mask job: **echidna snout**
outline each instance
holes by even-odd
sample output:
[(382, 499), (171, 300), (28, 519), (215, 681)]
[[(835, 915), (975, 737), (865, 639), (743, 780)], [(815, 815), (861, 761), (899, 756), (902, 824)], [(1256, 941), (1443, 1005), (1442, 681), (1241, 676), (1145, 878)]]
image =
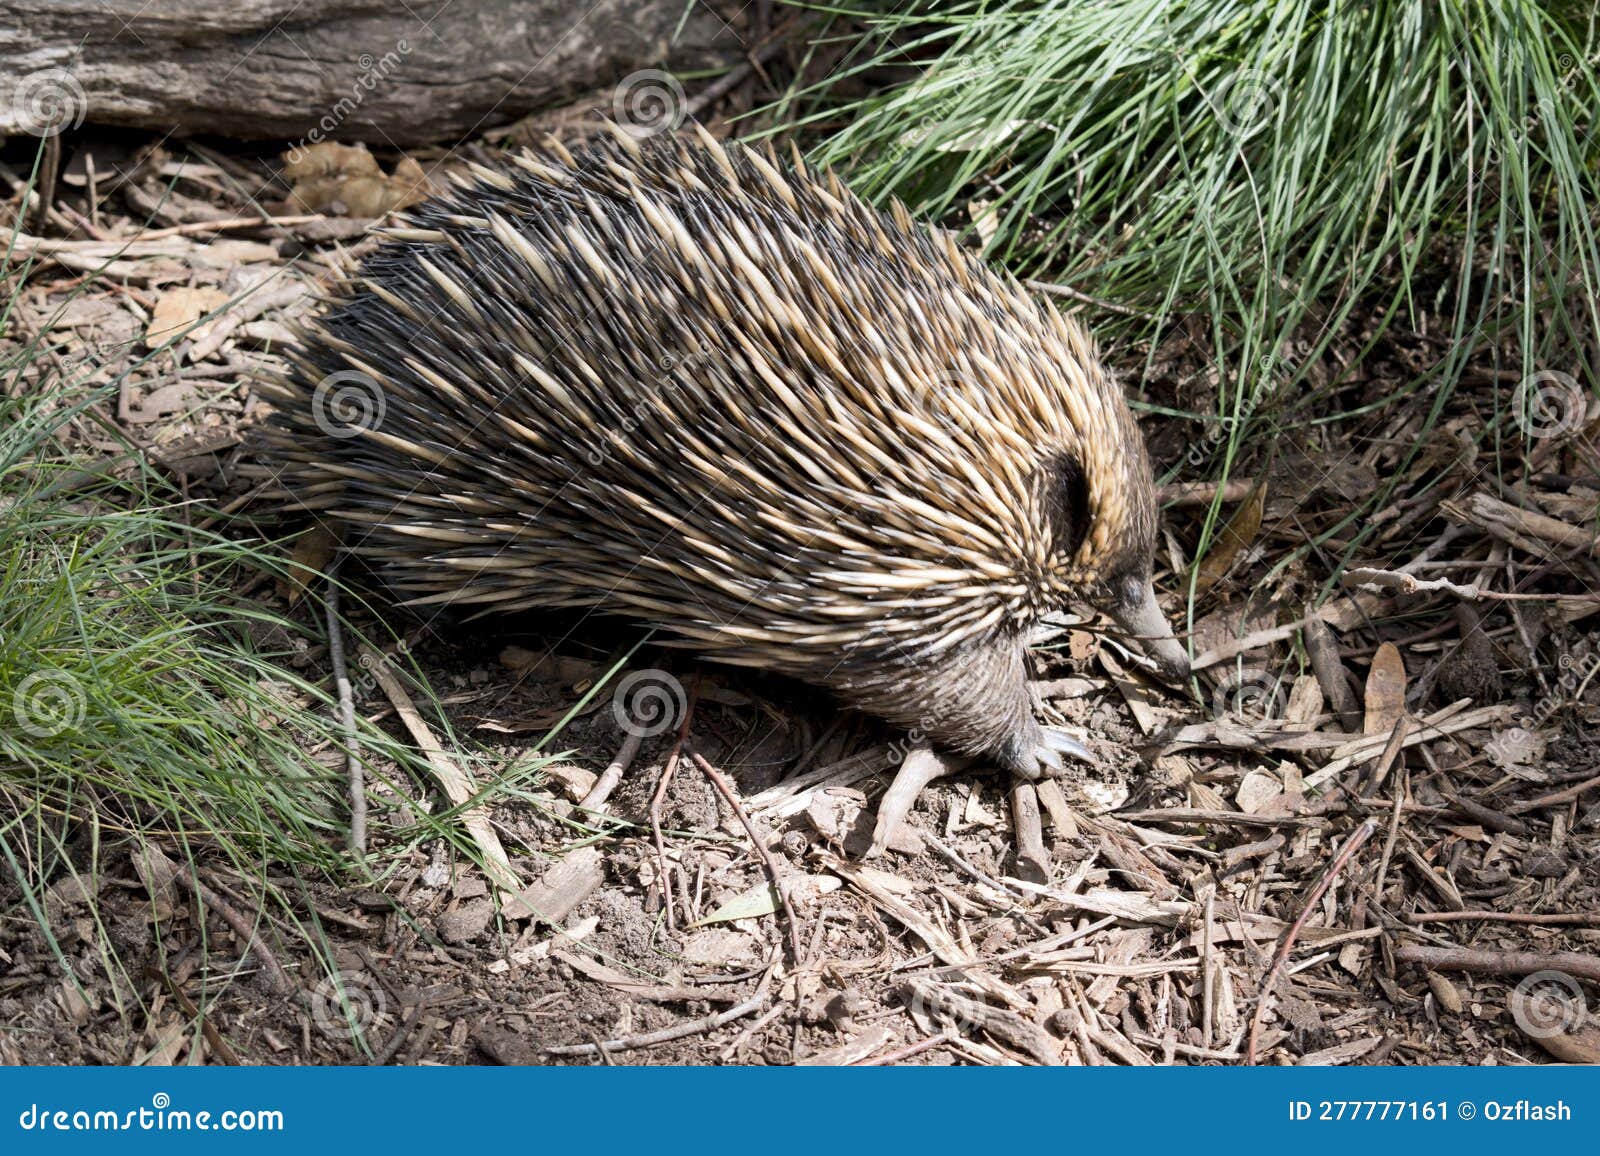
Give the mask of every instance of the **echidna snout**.
[[(951, 235), (866, 206), (831, 175), (702, 136), (698, 145), (667, 135), (642, 143), (620, 134), (570, 152), (554, 141), (413, 210), (346, 285), (291, 357), (288, 375), (262, 389), (274, 405), (271, 455), (287, 496), (336, 522), (346, 548), (366, 559), (400, 601), (419, 609), (448, 604), (483, 613), (543, 607), (588, 608), (647, 624), (711, 660), (774, 670), (811, 683), (953, 752), (987, 757), (1031, 778), (1086, 750), (1034, 720), (1026, 642), (1036, 622), (1073, 600), (1100, 602), (1174, 674), (1186, 665), (1148, 585), (1157, 514), (1149, 461), (1128, 405), (1084, 330), (972, 256)], [(359, 420), (329, 400), (354, 389), (372, 395)], [(1139, 597), (1128, 599), (1123, 575), (1140, 575)]]
[(1191, 673), (1189, 655), (1175, 637), (1170, 624), (1158, 604), (1153, 584), (1147, 578), (1131, 584), (1108, 612), (1126, 634), (1130, 636), (1153, 662), (1166, 682), (1186, 683)]

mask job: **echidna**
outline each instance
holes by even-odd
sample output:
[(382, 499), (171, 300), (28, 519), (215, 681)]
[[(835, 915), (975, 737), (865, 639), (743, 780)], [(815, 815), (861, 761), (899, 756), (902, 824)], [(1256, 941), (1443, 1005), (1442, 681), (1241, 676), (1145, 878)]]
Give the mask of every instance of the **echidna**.
[(1028, 636), (1040, 617), (1077, 598), (1109, 612), (1175, 678), (1189, 664), (1157, 605), (1150, 578), (1157, 517), (1150, 469), (1136, 421), (1085, 332), (897, 206), (887, 215), (856, 199), (836, 177), (710, 138), (634, 140), (622, 132), (570, 152), (554, 141), (411, 211), (321, 318), (273, 391), (275, 450), (295, 499), (342, 522), (345, 544), (372, 561), (395, 593), (411, 605), (471, 604), (485, 610), (581, 606), (655, 625), (712, 660), (774, 670), (820, 686), (955, 753), (987, 756), (1029, 778), (1086, 749), (1035, 722), (1026, 685)]

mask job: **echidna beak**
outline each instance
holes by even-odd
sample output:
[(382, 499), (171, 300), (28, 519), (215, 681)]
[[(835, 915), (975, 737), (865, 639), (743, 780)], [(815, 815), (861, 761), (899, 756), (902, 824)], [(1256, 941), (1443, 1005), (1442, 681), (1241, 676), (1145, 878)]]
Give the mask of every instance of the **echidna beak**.
[(1124, 632), (1136, 640), (1144, 652), (1154, 663), (1163, 679), (1180, 685), (1188, 681), (1190, 674), (1190, 662), (1186, 651), (1175, 637), (1170, 624), (1158, 605), (1153, 585), (1146, 582), (1141, 599), (1130, 607), (1112, 614)]

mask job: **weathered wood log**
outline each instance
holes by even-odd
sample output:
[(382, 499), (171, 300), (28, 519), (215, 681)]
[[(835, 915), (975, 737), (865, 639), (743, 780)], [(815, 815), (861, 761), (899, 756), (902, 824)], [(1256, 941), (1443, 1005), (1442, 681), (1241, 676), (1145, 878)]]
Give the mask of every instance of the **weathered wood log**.
[(44, 135), (88, 123), (300, 143), (336, 138), (403, 145), (458, 139), (619, 82), (618, 113), (670, 117), (683, 100), (675, 83), (656, 68), (706, 68), (736, 59), (741, 49), (736, 36), (705, 7), (671, 0), (462, 0), (405, 5), (359, 0), (152, 0), (148, 3), (100, 3), (93, 0), (0, 0), (0, 135)]

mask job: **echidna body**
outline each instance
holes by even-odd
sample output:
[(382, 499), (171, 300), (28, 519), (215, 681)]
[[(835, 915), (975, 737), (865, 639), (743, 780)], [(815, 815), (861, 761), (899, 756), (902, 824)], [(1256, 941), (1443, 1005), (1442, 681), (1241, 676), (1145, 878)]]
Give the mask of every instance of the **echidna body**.
[(961, 753), (989, 756), (1031, 778), (1081, 747), (1035, 723), (1026, 687), (1028, 634), (1040, 616), (1078, 598), (1112, 612), (1173, 675), (1187, 669), (1149, 583), (1157, 514), (1147, 456), (1129, 408), (1082, 330), (964, 252), (950, 236), (865, 206), (836, 180), (740, 147), (664, 138), (638, 143), (621, 134), (571, 153), (553, 143), (412, 212), (332, 304), (273, 391), (276, 452), (293, 497), (343, 523), (345, 543), (374, 562), (398, 597), (418, 606), (450, 602), (483, 608), (588, 607), (652, 624), (711, 659), (775, 670), (833, 690), (850, 703)]

